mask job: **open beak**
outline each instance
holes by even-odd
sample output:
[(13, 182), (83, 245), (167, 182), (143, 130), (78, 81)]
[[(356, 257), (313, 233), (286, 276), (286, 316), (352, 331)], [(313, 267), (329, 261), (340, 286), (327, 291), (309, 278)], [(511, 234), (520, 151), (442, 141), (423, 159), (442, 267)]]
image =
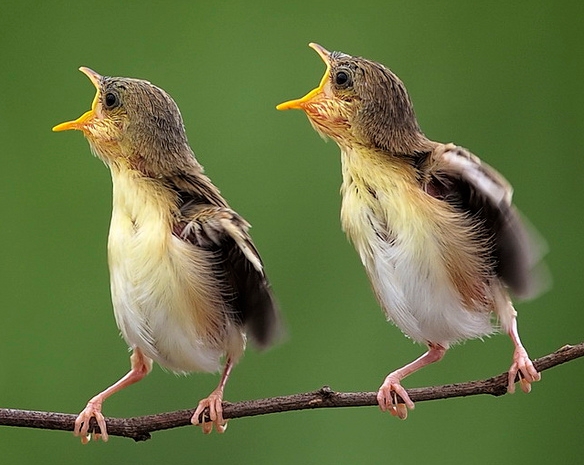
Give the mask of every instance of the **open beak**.
[(279, 104), (276, 108), (277, 110), (298, 109), (303, 109), (305, 104), (309, 102), (318, 95), (324, 92), (324, 87), (328, 81), (330, 69), (330, 52), (323, 47), (315, 43), (311, 43), (308, 45), (318, 53), (325, 63), (327, 67), (325, 72), (318, 87), (314, 89), (301, 98), (300, 99), (292, 100)]
[(69, 130), (83, 130), (89, 121), (93, 119), (96, 115), (96, 110), (99, 99), (100, 91), (100, 83), (102, 76), (87, 67), (81, 67), (78, 69), (89, 78), (96, 88), (96, 93), (91, 106), (91, 110), (86, 112), (76, 120), (62, 123), (57, 125), (52, 128), (54, 132)]

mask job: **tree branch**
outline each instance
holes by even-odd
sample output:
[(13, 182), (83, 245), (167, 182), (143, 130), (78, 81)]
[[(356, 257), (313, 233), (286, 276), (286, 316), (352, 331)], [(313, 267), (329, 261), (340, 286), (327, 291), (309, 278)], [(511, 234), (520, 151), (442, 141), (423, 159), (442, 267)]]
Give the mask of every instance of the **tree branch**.
[[(335, 392), (327, 385), (316, 391), (234, 403), (224, 402), (224, 419), (231, 419), (297, 410), (323, 408), (373, 406), (377, 405), (376, 392), (363, 392), (351, 393)], [(106, 418), (108, 435), (128, 437), (140, 442), (151, 438), (151, 432), (191, 425), (190, 420), (194, 410), (191, 409), (131, 418)], [(497, 376), (487, 379), (447, 385), (408, 389), (408, 393), (414, 402), (487, 394), (499, 397), (507, 392), (507, 372)], [(74, 423), (77, 415), (60, 413), (11, 409), (0, 409), (0, 426), (26, 427), (53, 430), (73, 431)], [(580, 357), (584, 357), (584, 342), (573, 346), (567, 345), (552, 353), (534, 361), (534, 365), (540, 372)], [(93, 417), (90, 426), (90, 431), (100, 431)]]

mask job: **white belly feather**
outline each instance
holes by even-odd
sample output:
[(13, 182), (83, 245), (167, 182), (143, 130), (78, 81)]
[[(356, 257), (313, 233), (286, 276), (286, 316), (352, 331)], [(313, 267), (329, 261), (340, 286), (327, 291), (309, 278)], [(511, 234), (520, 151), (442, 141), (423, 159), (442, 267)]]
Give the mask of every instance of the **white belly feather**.
[[(345, 231), (355, 246), (366, 269), (377, 297), (388, 319), (395, 323), (405, 335), (420, 343), (433, 342), (446, 347), (455, 342), (487, 335), (494, 331), (491, 312), (467, 308), (453, 284), (447, 270), (440, 246), (427, 220), (419, 215), (415, 207), (409, 203), (411, 199), (406, 196), (402, 185), (395, 179), (377, 179), (385, 186), (386, 190), (376, 190), (376, 198), (364, 201), (363, 195), (367, 190), (367, 186), (356, 184), (351, 172), (351, 154), (343, 153), (343, 176), (341, 220)], [(392, 188), (387, 190), (388, 182)]]
[[(240, 346), (236, 351), (242, 352), (245, 344), (244, 337), (224, 316), (221, 299), (212, 293), (216, 292), (211, 277), (205, 275), (207, 257), (200, 250), (195, 254), (191, 245), (170, 234), (170, 217), (161, 204), (165, 203), (161, 197), (153, 194), (143, 180), (137, 179), (128, 171), (112, 171), (114, 187), (113, 209), (108, 244), (112, 299), (117, 324), (127, 343), (133, 348), (137, 347), (161, 365), (175, 372), (206, 371), (217, 371), (220, 367), (220, 359), (229, 345)], [(219, 334), (215, 334), (204, 326), (206, 311), (224, 317), (218, 322), (224, 325)]]
[(374, 287), (388, 318), (396, 324), (403, 332), (414, 340), (421, 343), (434, 342), (446, 347), (455, 342), (484, 336), (493, 332), (490, 313), (465, 308), (457, 292), (452, 285), (446, 271), (432, 262), (431, 258), (409, 249), (407, 244), (401, 244), (397, 241), (394, 245), (377, 243), (374, 247), (374, 256), (370, 274), (375, 283)]

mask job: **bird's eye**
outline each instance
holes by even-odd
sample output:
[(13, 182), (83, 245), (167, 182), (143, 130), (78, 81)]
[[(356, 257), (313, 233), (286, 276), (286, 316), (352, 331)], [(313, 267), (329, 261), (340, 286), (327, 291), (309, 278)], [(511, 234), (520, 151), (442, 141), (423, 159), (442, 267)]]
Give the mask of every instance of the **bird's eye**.
[(105, 96), (104, 101), (105, 107), (108, 109), (112, 109), (119, 105), (119, 101), (117, 95), (111, 92), (107, 92)]
[(351, 79), (349, 73), (346, 71), (341, 71), (343, 70), (336, 72), (334, 79), (336, 85), (340, 87), (349, 87), (351, 84)]

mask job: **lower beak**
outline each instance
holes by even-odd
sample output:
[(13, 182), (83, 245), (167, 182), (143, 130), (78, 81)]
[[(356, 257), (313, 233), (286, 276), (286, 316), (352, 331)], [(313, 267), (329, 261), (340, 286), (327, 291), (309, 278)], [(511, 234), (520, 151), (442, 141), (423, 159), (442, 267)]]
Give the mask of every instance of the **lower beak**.
[(280, 104), (276, 106), (276, 110), (299, 109), (303, 109), (305, 105), (314, 99), (318, 95), (324, 92), (324, 88), (328, 81), (330, 69), (330, 52), (319, 45), (314, 43), (308, 45), (318, 53), (325, 63), (327, 67), (325, 72), (318, 87), (312, 90), (303, 97), (299, 99), (291, 100)]
[(68, 130), (83, 130), (87, 125), (96, 115), (96, 110), (99, 100), (100, 90), (100, 84), (102, 76), (90, 69), (82, 66), (79, 70), (84, 73), (89, 78), (96, 88), (96, 94), (92, 103), (91, 110), (87, 111), (77, 119), (72, 121), (62, 123), (53, 127), (52, 130), (56, 132)]

